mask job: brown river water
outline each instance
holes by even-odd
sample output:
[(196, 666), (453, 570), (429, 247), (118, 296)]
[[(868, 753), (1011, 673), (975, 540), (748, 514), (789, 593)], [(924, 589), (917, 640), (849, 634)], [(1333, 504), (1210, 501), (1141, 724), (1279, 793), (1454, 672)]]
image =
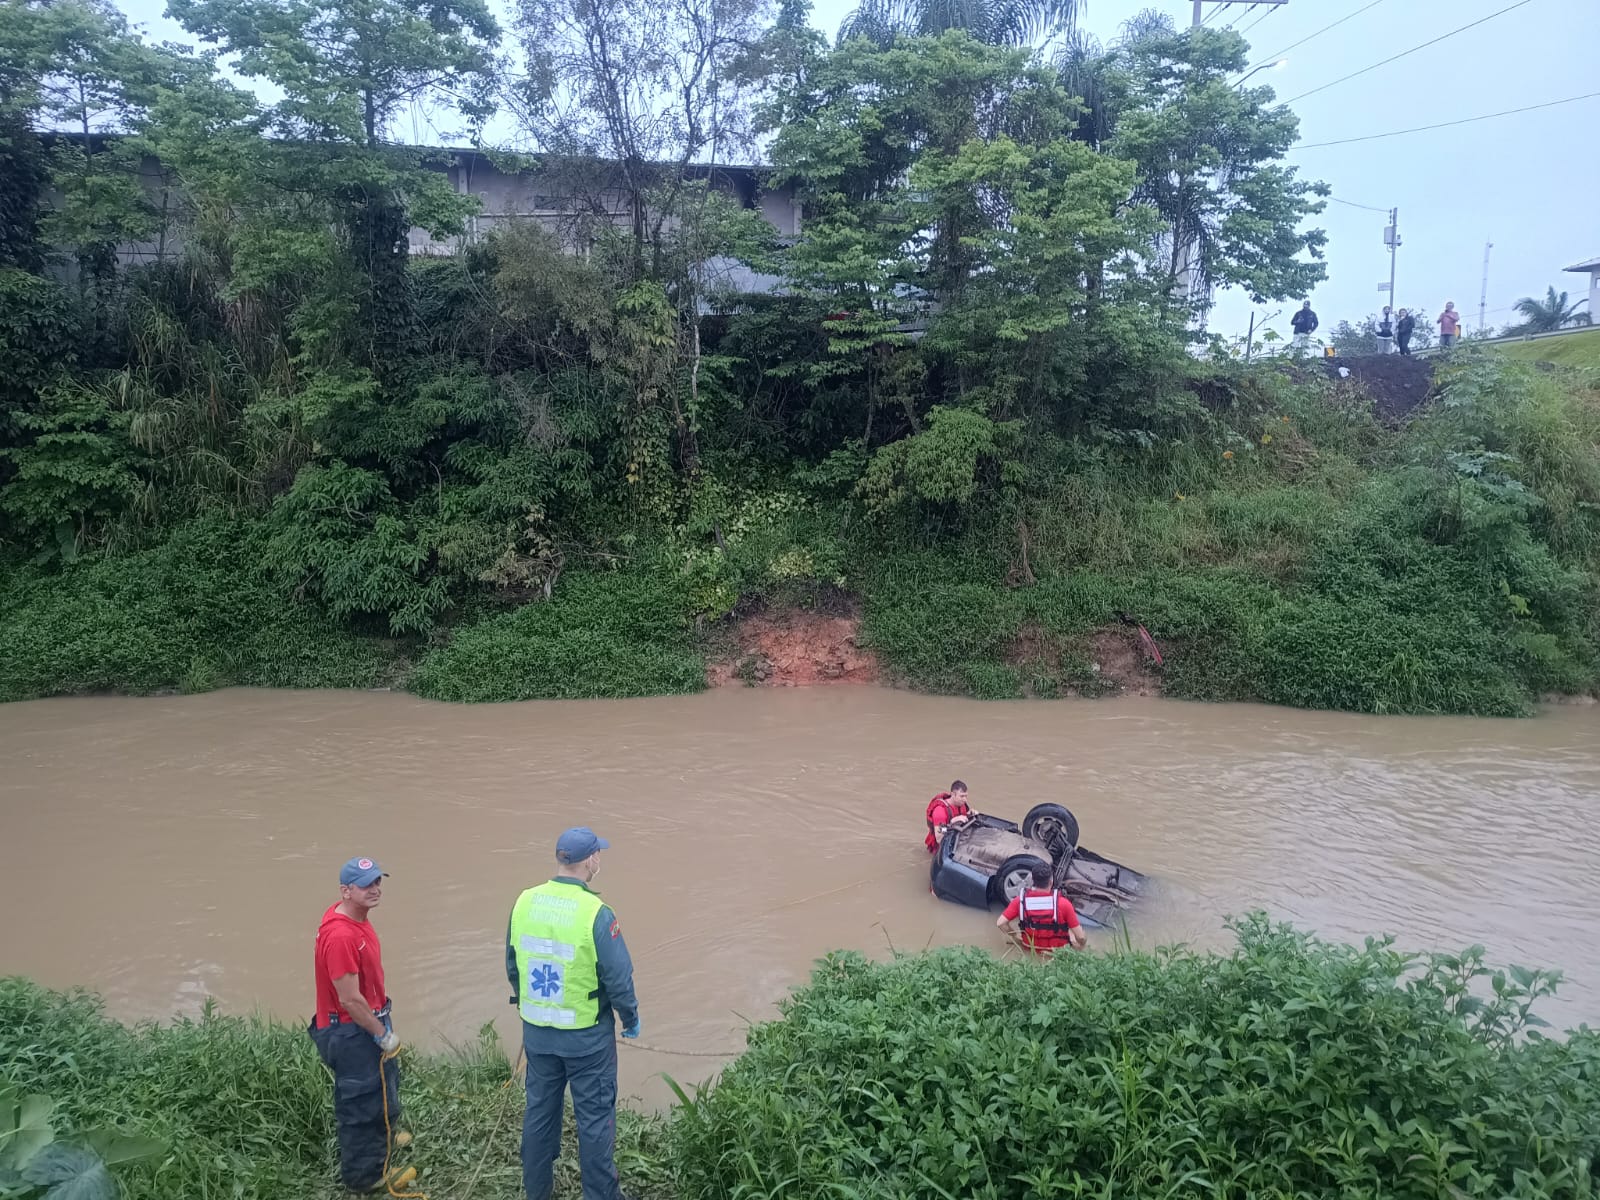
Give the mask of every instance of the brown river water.
[(1227, 945), (1223, 916), (1257, 907), (1337, 939), (1393, 932), (1406, 947), (1453, 949), (1481, 941), (1494, 961), (1564, 969), (1569, 982), (1544, 1014), (1558, 1026), (1600, 1022), (1600, 746), (1600, 708), (1555, 708), (1530, 721), (1390, 718), (1152, 700), (981, 703), (863, 686), (786, 690), (727, 688), (689, 697), (455, 707), (398, 694), (230, 691), (192, 697), (63, 699), (0, 706), (0, 972), (100, 990), (112, 1015), (128, 1019), (195, 1013), (208, 995), (228, 1011), (309, 1016), (312, 936), (346, 857), (370, 853), (392, 873), (377, 911), (398, 1032), (423, 1046), (468, 1041), (489, 1020), (514, 1048), (517, 1026), (502, 968), (505, 919), (517, 892), (548, 877), (556, 833), (586, 823), (613, 841), (595, 885), (614, 906), (635, 959), (645, 1046), (623, 1052), (623, 1089), (651, 1105), (666, 1099), (661, 1071), (685, 1081), (705, 1078), (825, 951), (972, 943), (1001, 950), (992, 915), (938, 901), (929, 893), (922, 809), (956, 775), (970, 783), (975, 808), (1016, 819), (1042, 799), (1066, 803), (1079, 817), (1084, 845), (1152, 875), (1160, 886), (1129, 919), (1135, 944)]

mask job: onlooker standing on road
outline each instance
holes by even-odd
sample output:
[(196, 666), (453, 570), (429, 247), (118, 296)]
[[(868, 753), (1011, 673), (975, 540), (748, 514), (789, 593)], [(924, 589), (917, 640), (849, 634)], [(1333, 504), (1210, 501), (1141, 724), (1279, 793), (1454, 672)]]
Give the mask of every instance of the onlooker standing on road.
[(1390, 306), (1385, 305), (1376, 325), (1376, 335), (1379, 341), (1379, 352), (1383, 354), (1394, 353), (1394, 319)]
[[(325, 911), (315, 942), (314, 959), (316, 1010), (309, 1031), (320, 1057), (333, 1074), (333, 1095), (341, 1175), (345, 1187), (358, 1193), (380, 1186), (389, 1149), (387, 1134), (400, 1115), (398, 1062), (393, 1056), (400, 1043), (393, 1032), (378, 935), (368, 919), (371, 910), (380, 902), (384, 872), (371, 858), (356, 857), (343, 864), (339, 878), (340, 901)], [(387, 1093), (387, 1124), (385, 1120), (385, 1089)]]
[(1408, 309), (1401, 309), (1396, 323), (1395, 330), (1399, 353), (1405, 356), (1410, 356), (1410, 341), (1415, 329), (1415, 319)]
[(1292, 318), (1291, 323), (1293, 334), (1292, 346), (1297, 353), (1308, 348), (1310, 335), (1317, 329), (1319, 323), (1310, 301), (1306, 299), (1303, 303), (1302, 309), (1297, 311)]
[(1440, 327), (1441, 343), (1441, 348), (1448, 351), (1459, 339), (1460, 319), (1453, 302), (1447, 302), (1444, 310), (1436, 320)]
[(610, 845), (585, 826), (566, 830), (556, 843), (557, 874), (550, 881), (521, 893), (511, 913), (507, 934), (506, 969), (522, 1019), (526, 1070), (526, 1109), (521, 1146), (526, 1200), (549, 1200), (553, 1190), (553, 1167), (561, 1149), (564, 1093), (570, 1084), (578, 1134), (583, 1200), (623, 1200), (614, 1160), (617, 1060), (614, 1013), (622, 1017), (624, 1038), (636, 1038), (640, 1030), (631, 959), (613, 912), (589, 887), (599, 870), (599, 853)]

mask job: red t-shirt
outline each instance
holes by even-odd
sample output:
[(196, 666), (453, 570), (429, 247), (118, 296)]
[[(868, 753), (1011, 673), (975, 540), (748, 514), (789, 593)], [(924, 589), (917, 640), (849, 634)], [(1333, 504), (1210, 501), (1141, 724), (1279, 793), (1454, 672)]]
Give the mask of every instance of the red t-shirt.
[(340, 1004), (332, 980), (356, 973), (360, 994), (374, 1012), (382, 1008), (386, 999), (380, 940), (370, 921), (355, 921), (339, 911), (336, 903), (325, 912), (317, 934), (314, 955), (314, 969), (316, 1000), (315, 1023), (319, 1028), (329, 1025), (329, 1014), (337, 1012), (342, 1022), (350, 1019), (350, 1013)]
[[(1056, 896), (1054, 919), (1056, 925), (1063, 927), (1062, 931), (1029, 930), (1024, 924), (1021, 940), (1027, 947), (1037, 953), (1053, 950), (1069, 943), (1068, 936), (1063, 930), (1080, 927), (1080, 922), (1073, 905), (1065, 894), (1058, 891)], [(1024, 897), (1041, 898), (1050, 895), (1049, 890), (1027, 888), (1016, 898), (1009, 902), (1003, 913), (1003, 918), (1007, 921), (1016, 920), (1021, 913)]]

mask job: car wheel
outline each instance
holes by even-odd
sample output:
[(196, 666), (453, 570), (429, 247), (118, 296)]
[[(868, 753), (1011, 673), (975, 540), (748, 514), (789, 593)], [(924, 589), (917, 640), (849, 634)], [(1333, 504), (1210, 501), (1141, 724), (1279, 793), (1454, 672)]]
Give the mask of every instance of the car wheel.
[(1051, 868), (1049, 863), (1032, 854), (1020, 854), (1007, 858), (990, 881), (991, 902), (1008, 904), (1019, 896), (1025, 887), (1033, 886), (1033, 873), (1036, 867), (1048, 872)]
[(1064, 806), (1052, 803), (1042, 803), (1031, 808), (1024, 818), (1021, 828), (1024, 836), (1049, 844), (1053, 835), (1059, 833), (1072, 846), (1078, 846), (1079, 824), (1074, 815)]

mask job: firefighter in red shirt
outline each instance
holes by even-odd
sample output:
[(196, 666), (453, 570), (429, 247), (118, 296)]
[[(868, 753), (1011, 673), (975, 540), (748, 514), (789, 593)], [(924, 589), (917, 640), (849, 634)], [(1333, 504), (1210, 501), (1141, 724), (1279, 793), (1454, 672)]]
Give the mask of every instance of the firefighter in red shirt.
[(950, 791), (938, 793), (929, 802), (926, 810), (927, 832), (925, 843), (929, 853), (936, 853), (947, 828), (963, 826), (971, 816), (967, 801), (967, 785), (959, 779), (950, 784)]
[(343, 864), (339, 878), (340, 901), (326, 909), (317, 935), (314, 959), (316, 1009), (309, 1031), (320, 1057), (333, 1075), (333, 1096), (342, 1180), (351, 1192), (369, 1191), (382, 1184), (389, 1150), (388, 1133), (401, 1114), (398, 1061), (393, 1057), (400, 1044), (393, 1030), (378, 936), (368, 917), (381, 900), (384, 871), (371, 858), (356, 857)]
[(1051, 868), (1039, 864), (1033, 871), (1034, 887), (1025, 889), (1008, 904), (995, 924), (1012, 936), (1017, 936), (1019, 930), (1022, 944), (1037, 955), (1046, 956), (1067, 945), (1083, 950), (1088, 942), (1074, 907), (1064, 893), (1051, 887), (1052, 879)]

